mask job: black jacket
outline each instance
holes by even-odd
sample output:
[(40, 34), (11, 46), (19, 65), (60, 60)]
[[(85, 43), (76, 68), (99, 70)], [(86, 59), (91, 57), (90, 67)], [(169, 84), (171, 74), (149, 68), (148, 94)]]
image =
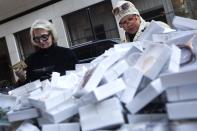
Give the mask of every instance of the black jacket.
[(25, 61), (28, 67), (27, 68), (27, 79), (25, 83), (33, 81), (39, 79), (41, 80), (48, 79), (51, 77), (51, 73), (54, 72), (58, 72), (62, 74), (60, 75), (64, 75), (66, 70), (71, 70), (75, 69), (75, 64), (77, 64), (77, 59), (75, 55), (70, 49), (57, 46), (54, 43), (52, 46), (47, 49), (41, 49), (38, 51), (29, 56)]

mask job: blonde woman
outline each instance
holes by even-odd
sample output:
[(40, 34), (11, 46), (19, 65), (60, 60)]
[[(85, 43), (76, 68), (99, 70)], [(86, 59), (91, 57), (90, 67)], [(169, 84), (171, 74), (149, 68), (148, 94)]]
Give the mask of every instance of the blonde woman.
[(56, 30), (54, 27), (54, 25), (50, 22), (46, 20), (36, 20), (32, 25), (30, 31), (31, 40), (32, 44), (38, 48), (38, 51), (37, 51), (29, 56), (25, 61), (26, 65), (27, 63), (27, 67), (24, 71), (24, 69), (19, 69), (15, 71), (15, 72), (19, 79), (19, 83), (25, 84), (25, 83), (40, 79), (40, 80), (49, 79), (52, 72), (58, 72), (62, 74), (60, 75), (64, 75), (66, 70), (73, 70), (77, 61), (77, 59), (75, 55), (70, 49), (57, 46), (57, 42), (58, 38)]

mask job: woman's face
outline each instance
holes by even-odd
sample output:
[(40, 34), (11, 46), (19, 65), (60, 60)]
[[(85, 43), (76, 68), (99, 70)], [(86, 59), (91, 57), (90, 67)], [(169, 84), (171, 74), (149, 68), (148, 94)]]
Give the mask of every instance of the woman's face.
[(123, 17), (120, 22), (119, 24), (121, 28), (123, 28), (126, 32), (130, 34), (134, 34), (138, 31), (140, 24), (140, 17), (137, 15), (128, 15), (124, 17)]
[(49, 48), (53, 43), (53, 39), (51, 33), (48, 31), (44, 29), (34, 29), (33, 34), (33, 38), (35, 45), (43, 49)]

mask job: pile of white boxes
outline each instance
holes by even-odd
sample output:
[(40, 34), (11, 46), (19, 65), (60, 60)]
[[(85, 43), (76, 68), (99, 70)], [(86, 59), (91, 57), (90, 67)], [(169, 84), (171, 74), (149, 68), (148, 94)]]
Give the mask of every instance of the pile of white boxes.
[[(59, 73), (53, 72), (51, 80), (40, 81), (38, 80), (27, 84), (9, 92), (10, 95), (0, 95), (1, 100), (0, 105), (3, 108), (11, 108), (7, 115), (9, 121), (13, 123), (17, 121), (24, 121), (16, 131), (82, 131), (157, 131), (192, 131), (197, 129), (197, 87), (197, 65), (195, 59), (185, 66), (180, 67), (181, 62), (188, 58), (188, 52), (181, 50), (175, 45), (182, 44), (192, 43), (194, 52), (197, 52), (197, 21), (190, 19), (179, 17), (175, 17), (173, 21), (176, 31), (163, 28), (153, 20), (150, 25), (144, 32), (139, 41), (123, 44), (116, 45), (94, 60), (90, 63), (76, 65), (76, 70), (71, 71), (67, 71), (65, 76), (60, 76)], [(167, 97), (166, 108), (167, 112), (157, 114), (153, 112), (146, 114), (139, 113), (154, 100), (165, 93)], [(33, 119), (33, 123), (26, 120)]]

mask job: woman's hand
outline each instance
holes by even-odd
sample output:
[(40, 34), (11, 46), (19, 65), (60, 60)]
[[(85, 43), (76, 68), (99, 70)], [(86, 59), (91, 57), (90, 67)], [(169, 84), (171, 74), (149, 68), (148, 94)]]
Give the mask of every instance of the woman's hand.
[(16, 75), (16, 76), (20, 79), (18, 80), (22, 82), (26, 80), (26, 70), (25, 70), (21, 68), (17, 68), (19, 69), (15, 69), (14, 71)]

